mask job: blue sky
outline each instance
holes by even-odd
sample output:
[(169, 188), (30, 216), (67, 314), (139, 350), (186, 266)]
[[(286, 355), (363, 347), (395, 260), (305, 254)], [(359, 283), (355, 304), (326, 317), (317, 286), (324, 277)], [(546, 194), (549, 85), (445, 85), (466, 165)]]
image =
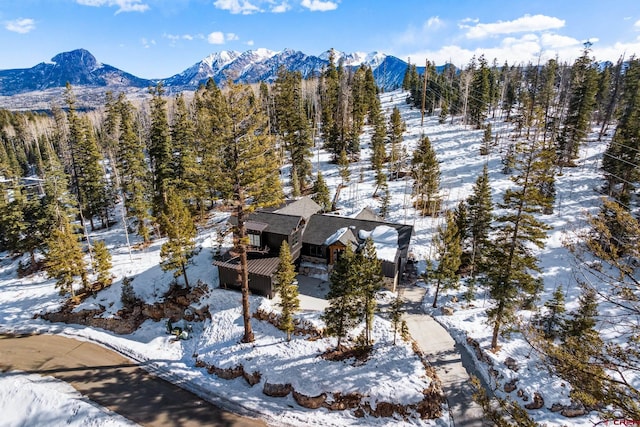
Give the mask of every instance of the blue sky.
[(590, 40), (593, 44), (593, 55), (599, 60), (616, 60), (622, 55), (640, 54), (640, 0), (510, 0), (182, 0), (0, 0), (0, 69), (31, 67), (62, 52), (85, 47), (99, 60), (144, 78), (164, 78), (180, 72), (212, 53), (223, 50), (241, 51), (262, 48), (278, 51), (289, 48), (317, 55), (331, 48), (346, 52), (384, 52), (421, 65), (427, 58), (439, 65), (448, 62), (463, 66), (474, 55), (484, 54), (489, 61), (519, 63), (554, 57), (570, 61), (581, 53), (583, 41)]

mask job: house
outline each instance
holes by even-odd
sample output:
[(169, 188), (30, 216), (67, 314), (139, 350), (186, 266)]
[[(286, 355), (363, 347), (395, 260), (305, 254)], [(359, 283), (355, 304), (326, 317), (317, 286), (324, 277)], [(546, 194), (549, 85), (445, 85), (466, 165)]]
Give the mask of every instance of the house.
[(394, 292), (405, 269), (408, 257), (410, 239), (414, 233), (411, 225), (398, 224), (381, 221), (377, 219), (362, 219), (326, 214), (315, 214), (310, 218), (303, 235), (299, 272), (306, 275), (319, 277), (327, 279), (339, 254), (349, 246), (356, 250), (369, 237), (373, 239), (378, 257), (382, 262), (382, 268), (386, 286)]
[[(274, 285), (272, 278), (277, 268), (279, 259), (279, 251), (283, 241), (287, 241), (294, 260), (298, 258), (302, 245), (301, 239), (303, 227), (305, 223), (302, 216), (283, 214), (279, 213), (258, 211), (250, 214), (245, 222), (246, 231), (249, 242), (248, 249), (248, 256), (249, 286), (251, 291), (272, 298)], [(240, 288), (239, 274), (240, 268), (240, 257), (230, 252), (220, 260), (213, 261), (219, 270), (220, 286), (227, 288)], [(237, 226), (237, 217), (233, 216), (228, 221), (233, 227)]]
[[(274, 294), (273, 278), (279, 262), (278, 254), (283, 240), (289, 244), (293, 260), (299, 265), (299, 273), (310, 276), (320, 277), (327, 280), (335, 262), (341, 252), (349, 245), (356, 251), (368, 236), (374, 240), (378, 256), (381, 261), (386, 286), (391, 290), (395, 289), (404, 271), (407, 262), (409, 243), (413, 233), (413, 226), (386, 222), (369, 209), (365, 209), (354, 218), (320, 213), (321, 207), (307, 196), (276, 208), (257, 211), (249, 214), (245, 223), (249, 243), (248, 256), (249, 287), (252, 292), (270, 297)], [(240, 260), (236, 253), (230, 252), (214, 262), (219, 271), (220, 286), (224, 288), (240, 288)], [(233, 226), (237, 226), (237, 218), (233, 216), (228, 221)]]

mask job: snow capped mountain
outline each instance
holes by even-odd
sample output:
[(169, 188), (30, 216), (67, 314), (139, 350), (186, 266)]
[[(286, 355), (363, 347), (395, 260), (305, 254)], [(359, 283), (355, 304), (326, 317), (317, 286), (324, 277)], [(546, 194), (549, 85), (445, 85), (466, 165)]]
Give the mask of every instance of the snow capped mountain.
[[(260, 48), (243, 52), (231, 51), (214, 52), (178, 74), (161, 80), (170, 93), (185, 90), (194, 90), (211, 78), (220, 86), (229, 81), (244, 83), (273, 82), (277, 77), (278, 70), (282, 67), (287, 70), (300, 72), (304, 79), (320, 75), (329, 62), (329, 54), (333, 52), (335, 64), (340, 63), (346, 69), (354, 69), (363, 65), (370, 66), (379, 86), (386, 91), (398, 88), (401, 84), (407, 65), (403, 60), (378, 52), (366, 53), (362, 52), (346, 53), (331, 49), (317, 56), (289, 49), (278, 52)], [(129, 88), (144, 88), (154, 85), (160, 80), (142, 79), (106, 64), (99, 63), (88, 50), (78, 49), (73, 51), (60, 53), (52, 58), (50, 62), (43, 62), (29, 69), (0, 70), (0, 97), (63, 88), (67, 82), (79, 89), (108, 89), (125, 90)]]
[(74, 86), (103, 87), (107, 86), (130, 87), (146, 87), (151, 81), (139, 78), (109, 65), (99, 63), (91, 53), (83, 49), (78, 49), (68, 52), (60, 53), (52, 58), (50, 62), (43, 62), (31, 68), (25, 69), (4, 70), (0, 71), (0, 95), (10, 96), (16, 94), (65, 86), (67, 82)]

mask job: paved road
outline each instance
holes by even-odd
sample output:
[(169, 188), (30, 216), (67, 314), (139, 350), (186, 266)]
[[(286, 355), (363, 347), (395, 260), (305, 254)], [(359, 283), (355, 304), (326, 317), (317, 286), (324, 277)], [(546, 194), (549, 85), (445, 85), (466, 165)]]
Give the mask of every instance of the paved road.
[(473, 364), (465, 348), (455, 342), (448, 332), (430, 316), (423, 312), (421, 305), (426, 289), (416, 286), (400, 287), (400, 294), (407, 302), (404, 316), (411, 335), (418, 344), (438, 374), (450, 409), (450, 414), (456, 427), (467, 427), (488, 425), (483, 423), (483, 413), (481, 407), (472, 399), (473, 389), (470, 382), (470, 377), (465, 365), (469, 368), (472, 374), (481, 378), (475, 371)]
[(175, 426), (193, 427), (200, 426), (245, 427), (266, 426), (262, 421), (240, 416), (223, 410), (172, 384), (151, 375), (130, 360), (116, 353), (94, 344), (52, 335), (32, 335), (16, 337), (0, 336), (0, 371), (19, 370), (31, 373), (50, 376), (66, 381), (87, 398), (141, 425), (154, 427)]

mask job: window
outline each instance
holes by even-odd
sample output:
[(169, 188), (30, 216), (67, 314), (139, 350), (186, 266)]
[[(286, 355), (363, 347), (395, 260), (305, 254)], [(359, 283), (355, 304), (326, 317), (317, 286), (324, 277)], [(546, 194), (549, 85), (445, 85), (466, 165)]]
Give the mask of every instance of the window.
[(260, 234), (256, 234), (248, 233), (249, 243), (250, 246), (259, 247), (261, 246), (261, 238)]
[(316, 257), (323, 257), (322, 248), (321, 246), (312, 245), (309, 249), (310, 251), (310, 255)]

